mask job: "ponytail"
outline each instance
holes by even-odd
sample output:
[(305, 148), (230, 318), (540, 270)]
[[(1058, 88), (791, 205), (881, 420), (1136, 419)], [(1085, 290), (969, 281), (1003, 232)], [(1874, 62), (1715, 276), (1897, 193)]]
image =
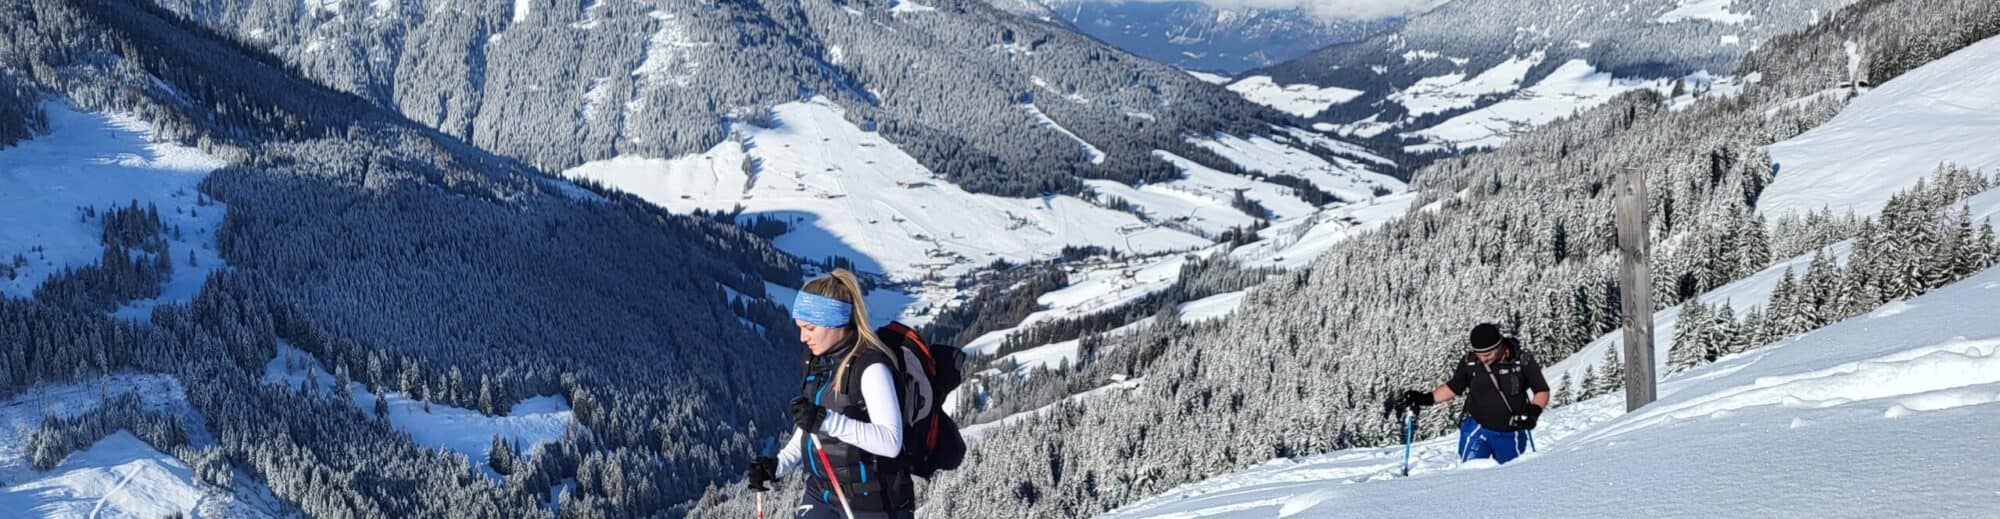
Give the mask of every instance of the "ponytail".
[(831, 273), (806, 283), (803, 289), (808, 292), (849, 303), (852, 307), (849, 324), (859, 344), (844, 357), (836, 371), (834, 381), (834, 391), (839, 392), (844, 384), (846, 371), (862, 347), (873, 348), (885, 354), (893, 361), (897, 361), (896, 354), (886, 346), (873, 331), (869, 319), (861, 285), (855, 275), (847, 269), (836, 269)]

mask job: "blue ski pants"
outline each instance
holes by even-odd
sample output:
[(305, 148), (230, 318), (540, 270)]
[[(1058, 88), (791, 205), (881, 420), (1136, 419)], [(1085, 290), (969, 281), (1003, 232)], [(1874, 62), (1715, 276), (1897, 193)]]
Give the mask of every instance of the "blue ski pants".
[(1494, 431), (1483, 428), (1472, 417), (1466, 417), (1461, 425), (1458, 447), (1458, 453), (1463, 461), (1481, 458), (1492, 458), (1497, 462), (1503, 464), (1513, 460), (1532, 446), (1532, 430), (1505, 432)]

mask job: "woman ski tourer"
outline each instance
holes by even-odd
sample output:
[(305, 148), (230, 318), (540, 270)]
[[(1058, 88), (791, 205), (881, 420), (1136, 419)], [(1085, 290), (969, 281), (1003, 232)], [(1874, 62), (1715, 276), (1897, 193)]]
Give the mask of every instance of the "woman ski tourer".
[(764, 485), (802, 469), (805, 473), (805, 494), (793, 511), (796, 519), (897, 519), (914, 517), (915, 502), (911, 474), (896, 462), (902, 449), (904, 427), (891, 358), (894, 353), (872, 332), (860, 284), (850, 271), (840, 269), (805, 284), (790, 309), (807, 351), (800, 396), (791, 401), (789, 411), (796, 429), (778, 456), (754, 459), (746, 477), (751, 489), (765, 489)]
[(1491, 458), (1504, 465), (1532, 446), (1532, 432), (1550, 397), (1550, 389), (1538, 364), (1520, 348), (1518, 341), (1502, 335), (1497, 326), (1483, 322), (1472, 329), (1466, 352), (1457, 363), (1452, 378), (1431, 391), (1411, 390), (1402, 395), (1403, 405), (1414, 407), (1434, 405), (1461, 395), (1466, 397), (1457, 451), (1463, 461), (1482, 458)]

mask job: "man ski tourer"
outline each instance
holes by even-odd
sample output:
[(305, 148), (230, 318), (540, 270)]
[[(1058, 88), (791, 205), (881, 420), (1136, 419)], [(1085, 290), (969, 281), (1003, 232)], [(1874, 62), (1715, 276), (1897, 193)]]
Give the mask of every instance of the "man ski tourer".
[(1404, 393), (1401, 405), (1412, 407), (1430, 406), (1447, 401), (1459, 395), (1465, 396), (1458, 451), (1462, 461), (1489, 457), (1503, 464), (1517, 457), (1532, 445), (1531, 433), (1550, 398), (1550, 389), (1539, 366), (1532, 357), (1523, 352), (1514, 338), (1503, 336), (1495, 325), (1483, 322), (1472, 329), (1467, 352), (1457, 365), (1451, 378), (1431, 391), (1411, 390)]

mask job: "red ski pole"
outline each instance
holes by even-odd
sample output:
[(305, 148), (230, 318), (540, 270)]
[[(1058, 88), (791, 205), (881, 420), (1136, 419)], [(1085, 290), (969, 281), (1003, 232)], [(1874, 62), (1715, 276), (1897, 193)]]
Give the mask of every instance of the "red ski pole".
[(836, 496), (841, 503), (844, 514), (847, 519), (853, 519), (854, 515), (848, 502), (841, 485), (834, 471), (829, 459), (822, 448), (815, 446), (815, 450), (820, 460), (833, 487)]

